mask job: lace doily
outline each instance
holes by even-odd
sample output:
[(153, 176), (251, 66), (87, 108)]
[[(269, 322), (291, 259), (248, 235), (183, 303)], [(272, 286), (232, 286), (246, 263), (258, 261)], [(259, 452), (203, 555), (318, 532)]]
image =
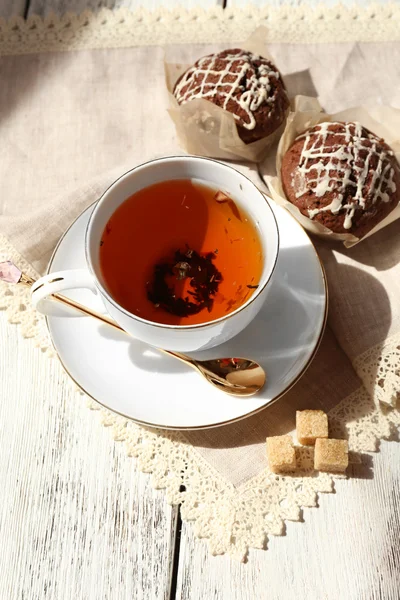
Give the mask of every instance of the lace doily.
[(168, 43), (199, 43), (224, 42), (245, 39), (260, 25), (268, 27), (268, 38), (270, 42), (298, 42), (391, 41), (400, 39), (400, 6), (397, 2), (381, 4), (366, 3), (362, 6), (332, 6), (320, 5), (316, 7), (286, 5), (261, 7), (248, 5), (242, 9), (217, 7), (208, 9), (196, 8), (185, 10), (181, 7), (170, 10), (163, 7), (150, 11), (141, 8), (132, 12), (126, 9), (111, 10), (103, 9), (94, 14), (87, 11), (77, 15), (67, 13), (61, 17), (52, 14), (43, 19), (34, 15), (25, 20), (20, 17), (14, 17), (7, 21), (0, 19), (0, 55), (91, 48), (112, 48), (134, 46), (162, 45)]
[[(213, 554), (227, 553), (242, 561), (250, 548), (264, 548), (268, 535), (283, 535), (285, 520), (300, 520), (302, 507), (317, 506), (317, 493), (334, 491), (332, 475), (313, 471), (313, 448), (301, 447), (296, 449), (299, 468), (296, 476), (278, 476), (266, 469), (237, 488), (228, 482), (204, 460), (193, 446), (186, 442), (184, 433), (144, 428), (103, 408), (88, 398), (88, 407), (99, 412), (103, 425), (110, 427), (115, 441), (123, 441), (130, 456), (135, 457), (138, 468), (143, 472), (150, 473), (153, 487), (165, 489), (167, 501), (171, 504), (181, 504), (182, 519), (192, 522), (197, 537), (208, 539), (210, 550)], [(399, 336), (389, 340), (384, 347), (374, 348), (358, 358), (354, 365), (365, 385), (341, 402), (329, 414), (331, 433), (339, 437), (348, 436), (351, 450), (350, 463), (360, 462), (362, 453), (377, 450), (378, 439), (390, 439), (400, 425), (400, 410), (392, 406), (382, 406), (379, 401), (394, 404), (395, 390), (399, 390), (400, 340)], [(19, 325), (23, 336), (34, 340), (35, 344), (50, 356), (54, 356), (43, 317), (31, 308), (29, 289), (22, 286), (8, 286), (0, 281), (0, 309), (5, 310), (9, 321)], [(38, 274), (0, 234), (0, 260), (10, 259), (17, 264), (31, 277), (37, 278)], [(66, 383), (71, 381), (65, 374)], [(378, 380), (374, 375), (378, 371)]]

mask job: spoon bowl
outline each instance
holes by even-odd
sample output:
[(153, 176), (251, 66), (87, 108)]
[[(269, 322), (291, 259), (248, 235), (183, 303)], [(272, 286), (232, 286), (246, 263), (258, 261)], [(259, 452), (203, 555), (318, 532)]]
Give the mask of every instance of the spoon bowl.
[(178, 353), (168, 352), (192, 367), (198, 371), (211, 385), (229, 394), (237, 396), (248, 397), (257, 393), (264, 385), (266, 381), (266, 375), (264, 370), (257, 362), (244, 358), (221, 358), (205, 360), (196, 360)]

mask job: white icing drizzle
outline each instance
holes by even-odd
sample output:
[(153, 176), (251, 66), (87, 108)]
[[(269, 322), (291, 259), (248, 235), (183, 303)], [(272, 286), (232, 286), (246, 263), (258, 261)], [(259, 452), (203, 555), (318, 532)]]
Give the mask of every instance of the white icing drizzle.
[[(319, 213), (329, 211), (333, 214), (337, 214), (342, 210), (346, 211), (343, 228), (348, 229), (352, 228), (352, 220), (356, 210), (366, 210), (366, 194), (370, 197), (370, 201), (373, 205), (379, 200), (385, 202), (390, 200), (389, 192), (395, 192), (394, 170), (387, 156), (393, 156), (393, 152), (387, 150), (381, 146), (379, 138), (372, 133), (364, 133), (360, 123), (341, 123), (323, 122), (296, 139), (306, 139), (301, 153), (299, 164), (293, 176), (292, 182), (297, 199), (311, 189), (316, 197), (321, 197), (328, 192), (334, 192), (335, 196), (329, 205), (308, 210), (309, 217), (313, 219)], [(346, 203), (344, 199), (347, 186), (356, 187), (352, 202)], [(372, 169), (370, 163), (373, 156), (378, 157), (378, 163), (374, 170), (370, 184), (366, 187), (367, 179)], [(327, 135), (342, 138), (336, 145), (326, 146)], [(340, 125), (340, 131), (334, 132), (331, 127)], [(312, 177), (306, 177), (312, 172)], [(351, 174), (356, 181), (351, 180)]]
[[(228, 104), (231, 99), (246, 112), (247, 122), (241, 117), (233, 113), (234, 118), (241, 121), (242, 126), (250, 130), (255, 129), (256, 123), (253, 113), (264, 103), (272, 105), (275, 97), (269, 95), (271, 88), (270, 78), (280, 79), (279, 72), (275, 71), (267, 64), (263, 63), (257, 67), (253, 65), (251, 61), (263, 59), (246, 51), (240, 51), (236, 53), (229, 53), (223, 57), (219, 54), (208, 56), (198, 60), (196, 64), (187, 71), (176, 86), (174, 94), (181, 105), (195, 98), (211, 98), (218, 94), (224, 98), (222, 108), (226, 109)], [(215, 69), (217, 61), (224, 64), (223, 69)], [(198, 77), (198, 84), (194, 87), (190, 86), (195, 77)], [(240, 82), (245, 75), (247, 85), (243, 86)], [(210, 77), (218, 77), (215, 83), (210, 83)], [(235, 95), (239, 89), (242, 94)], [(188, 84), (188, 89), (183, 90)], [(228, 80), (234, 77), (233, 81)]]

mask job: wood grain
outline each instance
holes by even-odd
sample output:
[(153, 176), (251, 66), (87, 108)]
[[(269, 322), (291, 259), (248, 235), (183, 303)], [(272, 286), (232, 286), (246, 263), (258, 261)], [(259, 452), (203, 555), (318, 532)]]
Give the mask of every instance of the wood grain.
[(133, 459), (126, 455), (124, 446), (111, 440), (110, 431), (100, 424), (98, 414), (88, 409), (84, 398), (67, 383), (58, 360), (45, 357), (17, 332), (17, 326), (7, 324), (4, 315), (0, 314), (0, 505), (0, 538), (2, 542), (0, 556), (0, 598), (10, 600), (76, 598), (80, 600), (105, 598), (168, 599), (169, 595), (177, 512), (166, 504), (163, 492), (151, 489), (149, 476), (136, 472)]
[(40, 16), (45, 16), (50, 12), (54, 12), (59, 15), (69, 12), (79, 13), (85, 10), (90, 10), (95, 11), (104, 7), (111, 9), (124, 7), (133, 10), (139, 7), (143, 7), (152, 10), (161, 6), (171, 8), (178, 6), (188, 9), (198, 6), (205, 8), (216, 6), (222, 6), (223, 0), (200, 0), (171, 0), (30, 0), (28, 15), (36, 14)]
[(0, 17), (5, 18), (3, 19), (8, 19), (13, 16), (23, 16), (26, 8), (27, 2), (26, 0), (0, 0)]
[(400, 468), (400, 445), (395, 442), (383, 442), (381, 452), (372, 457), (366, 456), (366, 465), (355, 468), (349, 480), (336, 481), (336, 494), (321, 495), (319, 508), (304, 509), (304, 523), (288, 522), (285, 536), (270, 539), (267, 551), (252, 550), (247, 564), (241, 564), (231, 561), (226, 557), (211, 557), (205, 543), (195, 539), (190, 526), (183, 524), (176, 598), (180, 600), (250, 600), (265, 598), (272, 600), (399, 600), (400, 580)]

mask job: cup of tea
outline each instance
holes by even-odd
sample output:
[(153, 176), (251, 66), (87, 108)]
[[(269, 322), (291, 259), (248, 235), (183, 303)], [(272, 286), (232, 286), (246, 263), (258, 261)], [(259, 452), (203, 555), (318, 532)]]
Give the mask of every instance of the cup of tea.
[(78, 288), (89, 288), (100, 297), (108, 314), (128, 333), (137, 339), (156, 347), (183, 352), (207, 349), (227, 341), (246, 327), (257, 314), (266, 300), (279, 251), (279, 233), (276, 219), (267, 199), (249, 179), (230, 166), (211, 159), (191, 156), (161, 158), (145, 163), (125, 173), (109, 187), (98, 201), (90, 217), (85, 236), (86, 268), (52, 273), (39, 279), (32, 287), (32, 300), (35, 307), (45, 314), (64, 314), (62, 305), (51, 300), (51, 295)]

